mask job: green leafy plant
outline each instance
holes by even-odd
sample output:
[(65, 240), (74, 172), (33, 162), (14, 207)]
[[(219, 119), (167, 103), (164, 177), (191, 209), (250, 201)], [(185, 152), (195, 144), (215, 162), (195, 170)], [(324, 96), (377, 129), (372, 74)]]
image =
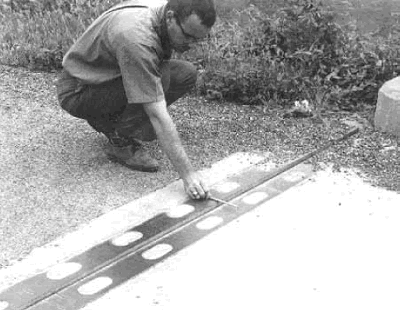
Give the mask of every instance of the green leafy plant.
[[(207, 48), (200, 49), (195, 53), (203, 52), (205, 62), (208, 66), (199, 90), (204, 94), (210, 89), (221, 92), (225, 99), (251, 104), (264, 104), (272, 100), (284, 104), (291, 103), (295, 100), (307, 98), (319, 110), (331, 104), (343, 109), (354, 110), (365, 104), (374, 104), (379, 88), (382, 83), (398, 74), (400, 61), (399, 54), (399, 42), (394, 36), (390, 38), (376, 37), (358, 32), (352, 25), (340, 26), (336, 21), (336, 14), (314, 1), (306, 0), (288, 1), (289, 6), (279, 9), (271, 17), (254, 6), (238, 11), (233, 11), (231, 18), (221, 21), (217, 26)], [(395, 33), (394, 26), (391, 32)]]

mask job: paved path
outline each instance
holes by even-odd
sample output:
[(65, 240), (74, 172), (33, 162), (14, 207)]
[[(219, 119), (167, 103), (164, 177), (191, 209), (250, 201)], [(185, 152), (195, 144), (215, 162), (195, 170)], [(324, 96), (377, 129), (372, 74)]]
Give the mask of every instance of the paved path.
[[(350, 172), (335, 173), (328, 169), (318, 172), (303, 182), (217, 230), (150, 269), (95, 300), (83, 309), (131, 309), (137, 307), (141, 309), (214, 309), (230, 307), (260, 309), (270, 308), (277, 309), (398, 309), (400, 305), (398, 296), (400, 269), (398, 263), (400, 255), (397, 249), (397, 238), (400, 234), (400, 194), (372, 187)], [(167, 187), (112, 211), (96, 219), (80, 230), (68, 234), (31, 254), (26, 260), (0, 271), (0, 291), (28, 276), (46, 269), (95, 245), (118, 235), (127, 229), (144, 221), (183, 202), (185, 198), (179, 190), (180, 182), (174, 182)], [(241, 153), (217, 164), (208, 172), (219, 182), (229, 175), (240, 170), (238, 163), (243, 162), (242, 169), (249, 164), (248, 157), (243, 161)], [(263, 169), (271, 169), (272, 165), (267, 163)], [(255, 162), (261, 159), (254, 157)]]

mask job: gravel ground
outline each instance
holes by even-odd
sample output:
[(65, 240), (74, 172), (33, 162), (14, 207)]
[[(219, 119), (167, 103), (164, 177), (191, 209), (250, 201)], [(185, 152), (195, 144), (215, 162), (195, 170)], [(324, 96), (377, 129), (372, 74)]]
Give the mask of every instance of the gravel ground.
[[(106, 139), (91, 129), (84, 121), (73, 118), (59, 108), (55, 94), (56, 73), (36, 73), (23, 69), (0, 66), (0, 241), (0, 268), (5, 267), (23, 258), (34, 248), (42, 245), (108, 211), (162, 187), (176, 179), (177, 175), (155, 142), (146, 145), (161, 164), (162, 169), (159, 173), (153, 174), (135, 172), (110, 162), (103, 153)], [(325, 124), (313, 118), (295, 119), (282, 117), (285, 111), (279, 107), (241, 106), (226, 102), (210, 101), (196, 97), (188, 97), (173, 106), (171, 110), (190, 158), (196, 168), (205, 168), (231, 154), (238, 152), (271, 152), (277, 164), (283, 164), (317, 148), (331, 138), (335, 138), (348, 131), (354, 124), (364, 126), (361, 133), (313, 158), (316, 169), (331, 164), (337, 169), (353, 168), (368, 182), (400, 193), (400, 139), (374, 130), (370, 122), (373, 116), (373, 110), (356, 113), (335, 112), (325, 115)]]

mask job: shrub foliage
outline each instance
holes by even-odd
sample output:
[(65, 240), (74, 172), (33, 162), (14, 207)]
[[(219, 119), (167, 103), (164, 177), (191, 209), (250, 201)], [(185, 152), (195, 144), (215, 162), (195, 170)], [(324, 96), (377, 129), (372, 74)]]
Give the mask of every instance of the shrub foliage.
[[(335, 13), (311, 1), (297, 0), (290, 2), (290, 6), (278, 10), (269, 17), (254, 6), (232, 13), (232, 18), (222, 21), (217, 26), (207, 48), (203, 48), (203, 53), (209, 64), (202, 87), (204, 91), (210, 88), (220, 91), (225, 98), (250, 104), (265, 103), (272, 100), (283, 104), (301, 99), (307, 99), (319, 107), (326, 104), (332, 104), (345, 109), (355, 109), (364, 104), (374, 104), (379, 87), (387, 80), (397, 75), (400, 71), (400, 40), (394, 36), (388, 38), (374, 37), (370, 34), (361, 34), (352, 24), (341, 26), (335, 22)], [(391, 33), (396, 33), (395, 27)]]
[[(339, 25), (335, 13), (313, 0), (284, 0), (285, 6), (277, 9), (270, 13), (253, 5), (240, 10), (224, 11), (224, 16), (219, 19), (208, 42), (198, 46), (184, 57), (201, 63), (204, 69), (202, 81), (199, 86), (200, 92), (214, 91), (227, 100), (231, 100), (248, 104), (267, 104), (272, 101), (284, 104), (301, 99), (309, 99), (317, 110), (323, 108), (328, 104), (344, 109), (352, 110), (368, 104), (374, 105), (379, 87), (387, 80), (398, 75), (400, 68), (400, 40), (398, 24), (391, 24), (385, 36), (370, 34), (362, 34), (353, 24)], [(51, 70), (60, 68), (63, 55), (72, 43), (100, 13), (120, 1), (116, 0), (44, 0), (40, 1), (12, 0), (0, 10), (0, 58), (3, 63), (28, 67), (34, 69)]]

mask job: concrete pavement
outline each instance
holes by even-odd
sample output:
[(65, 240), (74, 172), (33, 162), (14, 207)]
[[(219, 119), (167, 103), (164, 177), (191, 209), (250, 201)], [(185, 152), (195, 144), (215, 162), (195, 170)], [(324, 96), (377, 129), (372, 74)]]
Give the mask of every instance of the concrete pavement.
[[(237, 219), (106, 294), (84, 308), (88, 310), (115, 307), (119, 309), (131, 309), (137, 307), (141, 309), (205, 309), (214, 309), (231, 307), (259, 309), (271, 308), (276, 309), (398, 309), (400, 305), (399, 291), (400, 257), (396, 247), (400, 233), (400, 194), (373, 187), (366, 183), (353, 172), (334, 172), (327, 167), (301, 183)], [(38, 273), (122, 232), (139, 223), (184, 201), (179, 182), (175, 182), (165, 188), (103, 215), (81, 229), (56, 240), (45, 247), (38, 249), (25, 260), (0, 272), (0, 291), (28, 276)], [(223, 181), (225, 177), (263, 159), (260, 155), (246, 155), (244, 161), (242, 155), (236, 155), (213, 166), (208, 174), (216, 183)], [(262, 166), (266, 171), (274, 165), (267, 162)]]
[(311, 180), (286, 192), (222, 228), (147, 272), (142, 274), (84, 308), (88, 310), (117, 308), (123, 309), (254, 309), (399, 309), (400, 273), (400, 254), (397, 246), (400, 233), (400, 195), (369, 187), (355, 176), (322, 171)]

